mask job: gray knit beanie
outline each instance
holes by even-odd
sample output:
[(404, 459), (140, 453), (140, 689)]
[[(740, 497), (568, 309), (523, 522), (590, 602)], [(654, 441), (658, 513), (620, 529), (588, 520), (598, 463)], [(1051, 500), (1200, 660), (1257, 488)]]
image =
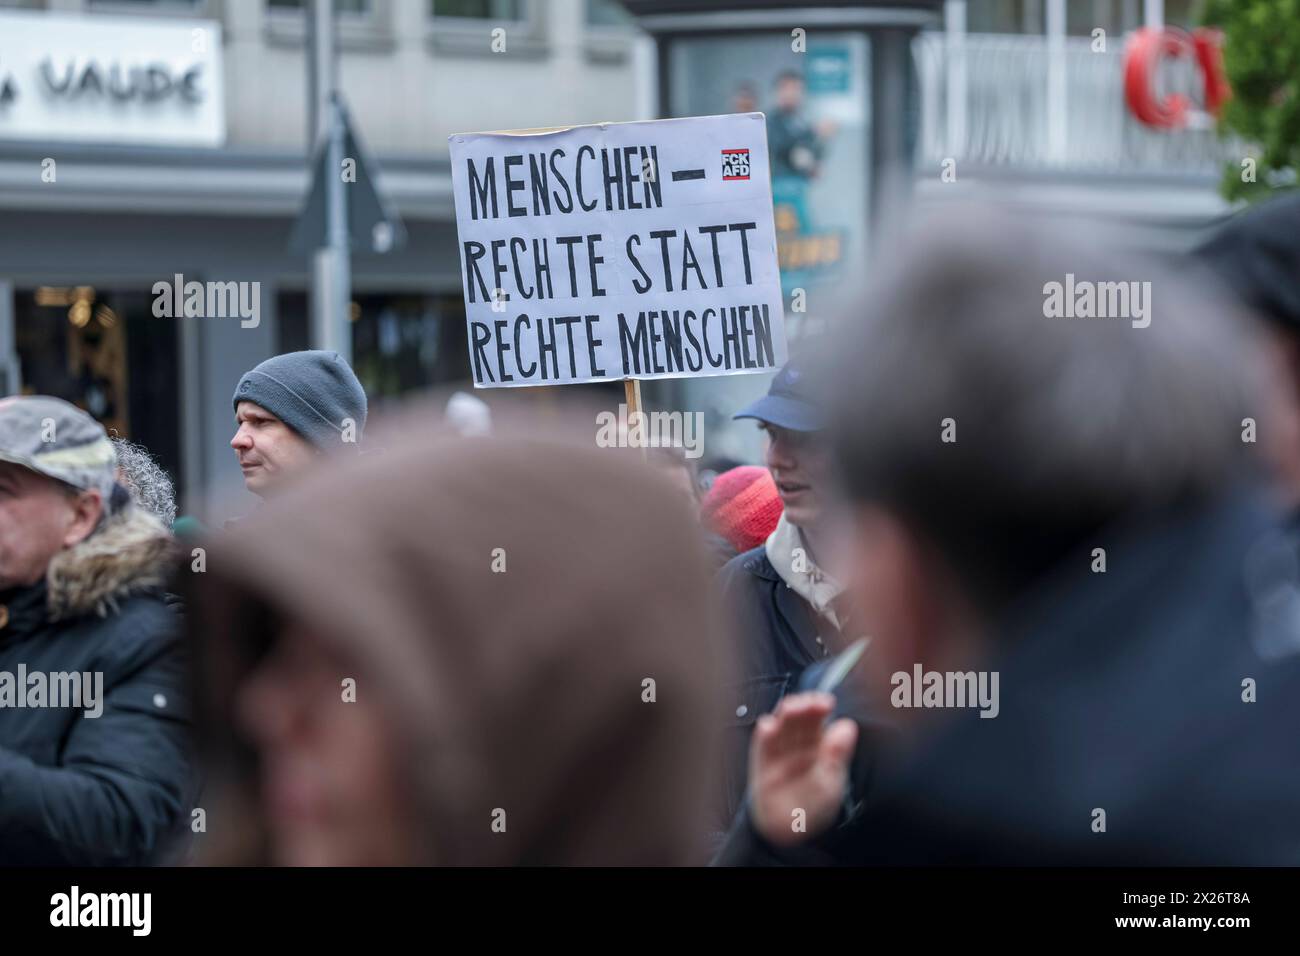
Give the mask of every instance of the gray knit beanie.
[(353, 423), (350, 433), (360, 443), (367, 415), (367, 400), (364, 390), (352, 370), (339, 354), (332, 351), (309, 350), (282, 354), (265, 360), (242, 377), (232, 398), (236, 409), (240, 401), (251, 401), (276, 416), (315, 447), (323, 449), (337, 448), (349, 432), (346, 424)]

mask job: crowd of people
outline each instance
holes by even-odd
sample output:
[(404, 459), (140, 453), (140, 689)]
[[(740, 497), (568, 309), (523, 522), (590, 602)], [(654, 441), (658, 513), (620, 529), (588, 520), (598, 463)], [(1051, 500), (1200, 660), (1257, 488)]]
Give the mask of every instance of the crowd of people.
[[(1250, 865), (1300, 863), (1300, 769), (1293, 740), (1300, 700), (1300, 200), (1284, 197), (1237, 216), (1182, 261), (1148, 262), (983, 212), (919, 229), (825, 333), (799, 342), (762, 399), (734, 412), (766, 433), (765, 461), (722, 470), (704, 490), (682, 456), (596, 447), (590, 407), (494, 408), (461, 394), (448, 405), (425, 398), (368, 422), (367, 395), (346, 362), (331, 351), (270, 357), (234, 383), (232, 448), (257, 509), (219, 523), (178, 516), (174, 486), (146, 450), (108, 434), (85, 411), (46, 395), (0, 399), (0, 865), (164, 863), (317, 865), (706, 864), (729, 866), (910, 863)], [(1044, 289), (1068, 276), (1073, 284), (1148, 281), (1151, 322), (1049, 317)]]

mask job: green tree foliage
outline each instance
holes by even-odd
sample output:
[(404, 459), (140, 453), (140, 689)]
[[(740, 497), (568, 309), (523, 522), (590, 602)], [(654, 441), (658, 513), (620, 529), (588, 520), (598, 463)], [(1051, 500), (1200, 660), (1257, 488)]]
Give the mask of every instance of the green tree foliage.
[(1259, 148), (1254, 182), (1244, 181), (1241, 163), (1227, 167), (1221, 188), (1225, 198), (1255, 200), (1274, 194), (1278, 188), (1295, 188), (1300, 167), (1300, 0), (1210, 0), (1205, 9), (1204, 22), (1224, 30), (1224, 65), (1233, 92), (1220, 120), (1220, 133), (1236, 135)]

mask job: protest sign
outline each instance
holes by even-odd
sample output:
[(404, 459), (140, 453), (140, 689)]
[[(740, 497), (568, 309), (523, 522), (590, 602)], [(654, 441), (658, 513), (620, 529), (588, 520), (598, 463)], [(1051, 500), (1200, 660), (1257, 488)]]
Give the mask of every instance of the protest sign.
[(784, 314), (776, 251), (764, 116), (746, 114), (572, 127), (559, 130), (456, 134), (449, 140), (472, 373), (477, 388), (754, 373), (773, 370), (785, 362)]

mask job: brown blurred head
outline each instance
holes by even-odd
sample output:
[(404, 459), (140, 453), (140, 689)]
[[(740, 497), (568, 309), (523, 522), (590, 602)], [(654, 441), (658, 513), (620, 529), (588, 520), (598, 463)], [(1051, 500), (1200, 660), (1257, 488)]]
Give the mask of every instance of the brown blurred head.
[(707, 567), (690, 515), (664, 478), (636, 457), (597, 449), (590, 429), (585, 442), (538, 440), (503, 424), (492, 437), (430, 436), (437, 414), (417, 412), (376, 442), (385, 450), (318, 475), (210, 548), (208, 574), (197, 575), (188, 616), (196, 633), (202, 687), (208, 692), (208, 745), (220, 791), (253, 827), (227, 840), (214, 830), (211, 860), (300, 864), (670, 864), (696, 861), (711, 746), (707, 691), (713, 678)]

